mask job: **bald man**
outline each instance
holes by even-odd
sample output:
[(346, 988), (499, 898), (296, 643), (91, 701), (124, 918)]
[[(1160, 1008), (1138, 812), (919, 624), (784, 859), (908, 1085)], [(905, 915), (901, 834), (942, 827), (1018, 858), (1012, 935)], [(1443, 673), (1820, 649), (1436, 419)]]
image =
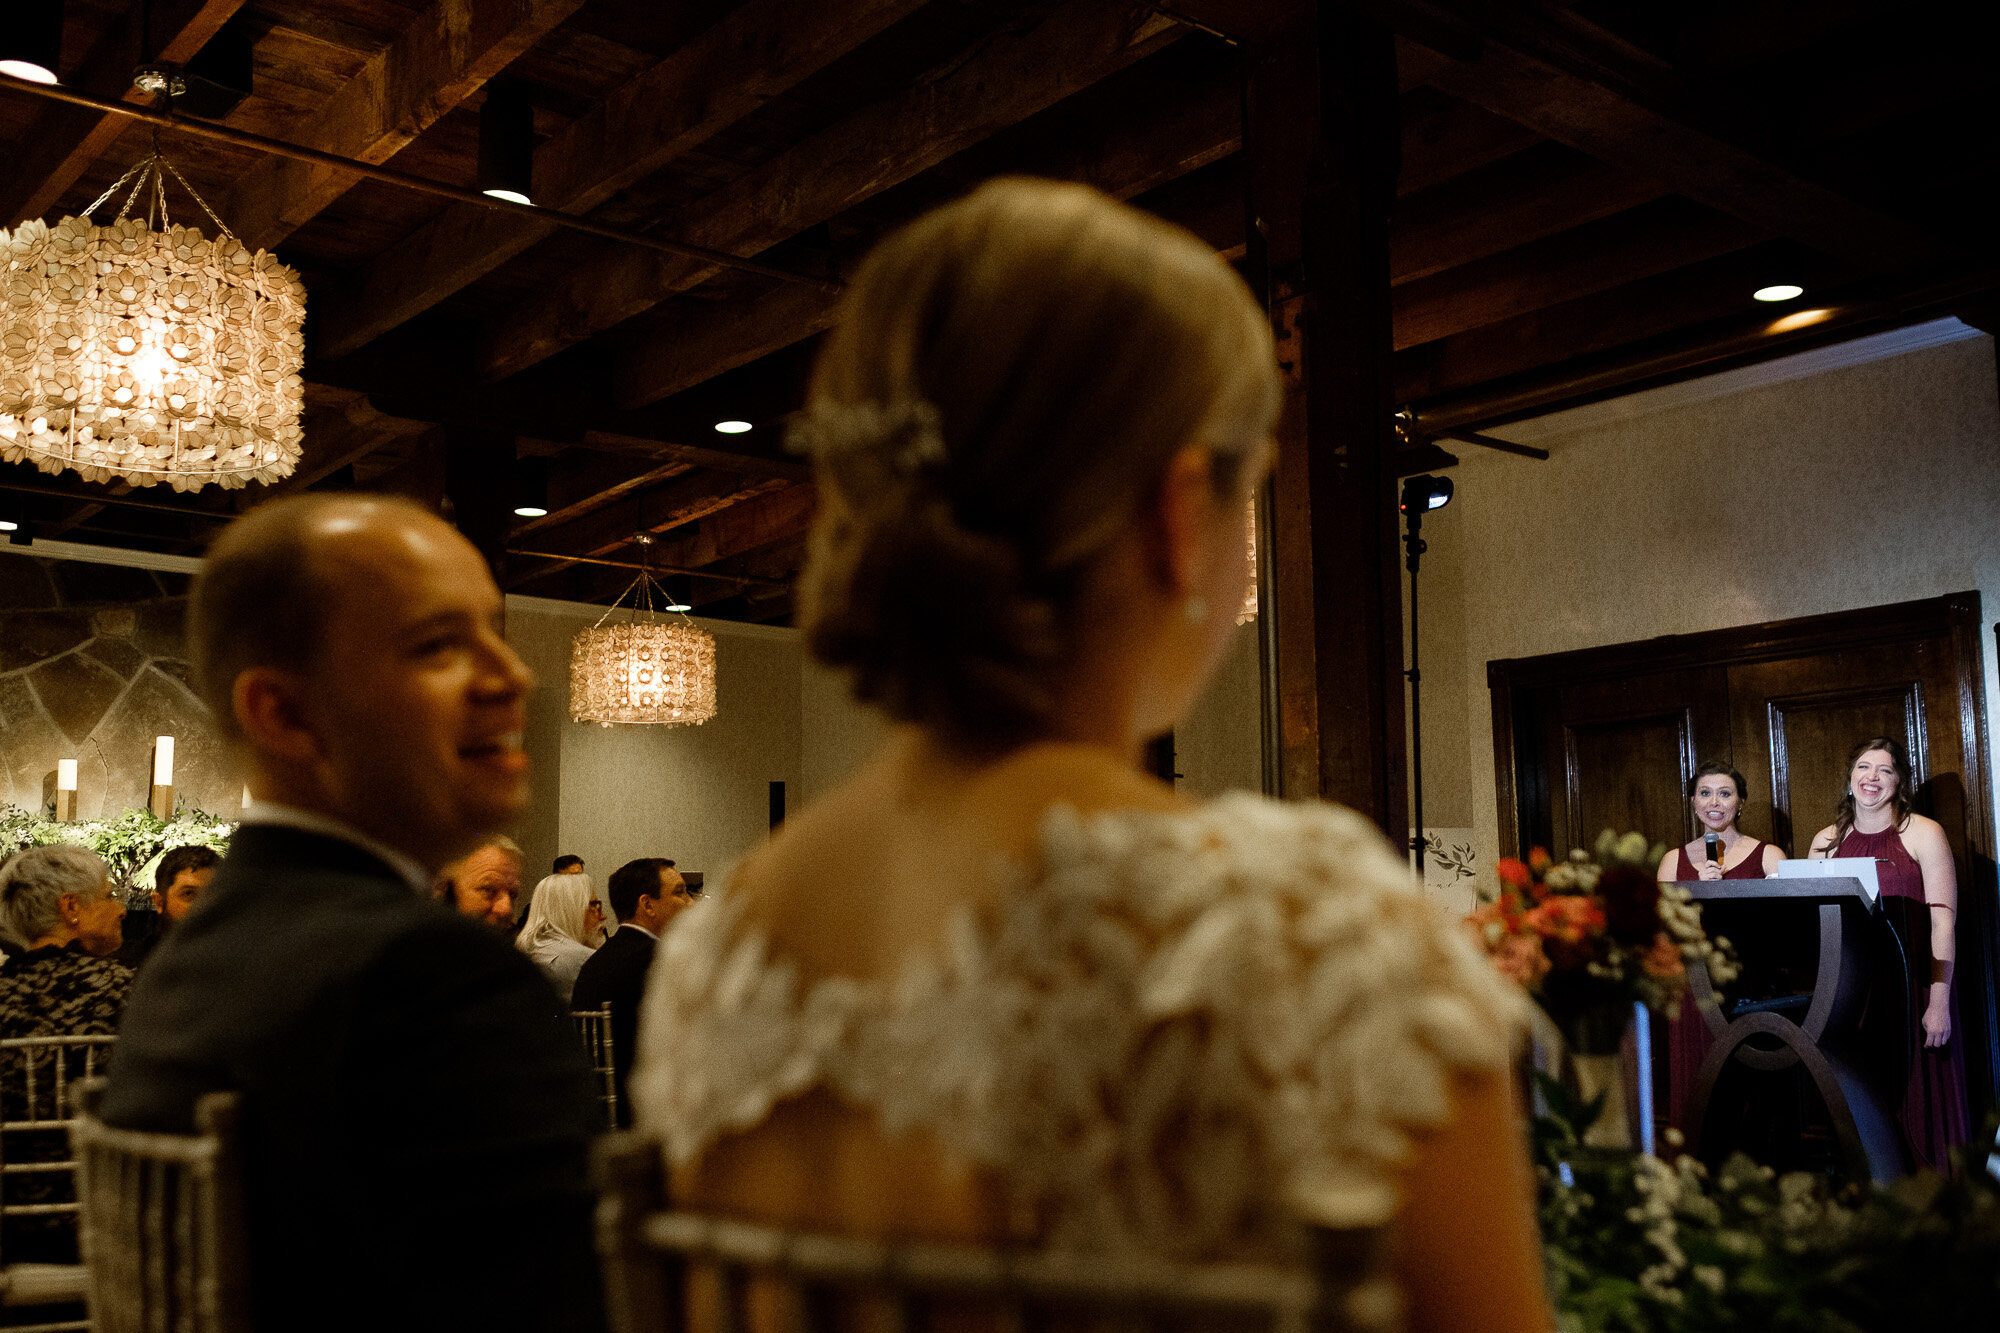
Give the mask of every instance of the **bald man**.
[(102, 1110), (113, 1125), (186, 1132), (198, 1097), (217, 1088), (240, 1092), (255, 1326), (291, 1329), (599, 1329), (603, 1317), (590, 1241), (586, 1154), (595, 1114), (580, 1049), (533, 965), (492, 928), (430, 899), (433, 873), (521, 814), (529, 793), (521, 735), (530, 673), (500, 635), (501, 596), (477, 550), (433, 515), (397, 499), (327, 496), (279, 500), (238, 519), (212, 546), (189, 603), (189, 647), (198, 689), (247, 769), (253, 802), (197, 913), (171, 931), (129, 996)]

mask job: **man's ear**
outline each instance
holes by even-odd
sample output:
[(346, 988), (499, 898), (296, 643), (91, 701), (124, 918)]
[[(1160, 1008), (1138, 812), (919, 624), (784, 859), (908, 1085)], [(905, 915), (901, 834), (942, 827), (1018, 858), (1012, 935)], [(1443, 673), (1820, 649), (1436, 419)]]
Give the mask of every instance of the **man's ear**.
[(298, 763), (311, 763), (323, 757), (320, 742), (310, 723), (305, 682), (294, 673), (268, 667), (250, 667), (239, 673), (232, 688), (232, 709), (239, 729), (254, 750)]
[(1169, 598), (1183, 598), (1193, 589), (1207, 552), (1215, 503), (1212, 451), (1201, 445), (1188, 445), (1177, 452), (1169, 461), (1152, 503), (1139, 517), (1151, 572)]
[(150, 899), (156, 912), (164, 914), (166, 908), (166, 896), (156, 888), (150, 895)]

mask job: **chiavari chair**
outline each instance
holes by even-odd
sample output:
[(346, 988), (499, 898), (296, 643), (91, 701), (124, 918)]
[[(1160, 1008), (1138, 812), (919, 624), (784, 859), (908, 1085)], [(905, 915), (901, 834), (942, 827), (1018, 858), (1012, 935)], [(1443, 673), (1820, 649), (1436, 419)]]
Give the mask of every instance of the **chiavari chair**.
[(763, 1327), (791, 1333), (922, 1333), (973, 1328), (1002, 1333), (1047, 1330), (1093, 1333), (1390, 1333), (1401, 1326), (1401, 1296), (1387, 1274), (1387, 1228), (1311, 1229), (1313, 1260), (1295, 1267), (1177, 1263), (1161, 1259), (1051, 1254), (1003, 1248), (886, 1241), (799, 1232), (669, 1209), (663, 1160), (658, 1143), (623, 1131), (606, 1137), (598, 1145), (598, 1243), (611, 1326), (616, 1333), (743, 1333)]

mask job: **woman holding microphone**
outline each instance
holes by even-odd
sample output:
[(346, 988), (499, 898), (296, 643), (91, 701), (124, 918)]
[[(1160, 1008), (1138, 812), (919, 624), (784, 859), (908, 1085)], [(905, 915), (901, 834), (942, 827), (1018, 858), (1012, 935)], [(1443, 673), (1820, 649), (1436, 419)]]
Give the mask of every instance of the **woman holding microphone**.
[[(1663, 856), (1657, 876), (1662, 882), (1767, 878), (1786, 857), (1780, 848), (1739, 832), (1737, 821), (1747, 796), (1742, 775), (1726, 762), (1710, 762), (1700, 765), (1688, 782), (1685, 791), (1701, 835)], [(1713, 1037), (1690, 992), (1683, 995), (1679, 1014), (1668, 1026), (1668, 1117), (1673, 1126), (1682, 1127), (1684, 1106)]]

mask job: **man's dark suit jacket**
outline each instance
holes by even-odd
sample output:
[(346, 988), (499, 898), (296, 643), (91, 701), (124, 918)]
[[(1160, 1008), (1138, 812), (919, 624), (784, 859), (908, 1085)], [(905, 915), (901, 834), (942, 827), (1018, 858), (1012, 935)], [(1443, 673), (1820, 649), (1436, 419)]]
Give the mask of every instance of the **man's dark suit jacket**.
[(345, 842), (281, 826), (243, 827), (200, 904), (155, 950), (127, 1000), (102, 1109), (109, 1124), (187, 1133), (197, 1097), (214, 1089), (240, 1090), (256, 1326), (261, 1329), (601, 1329), (604, 1315), (590, 1229), (587, 1143), (600, 1121), (581, 1047), (545, 980), (499, 933), (424, 899), (377, 858)]
[(608, 1001), (612, 1007), (613, 1056), (621, 1126), (631, 1123), (626, 1087), (635, 1052), (639, 1007), (657, 944), (654, 938), (638, 927), (623, 925), (582, 965), (577, 977), (571, 1001), (573, 1010), (599, 1009)]

